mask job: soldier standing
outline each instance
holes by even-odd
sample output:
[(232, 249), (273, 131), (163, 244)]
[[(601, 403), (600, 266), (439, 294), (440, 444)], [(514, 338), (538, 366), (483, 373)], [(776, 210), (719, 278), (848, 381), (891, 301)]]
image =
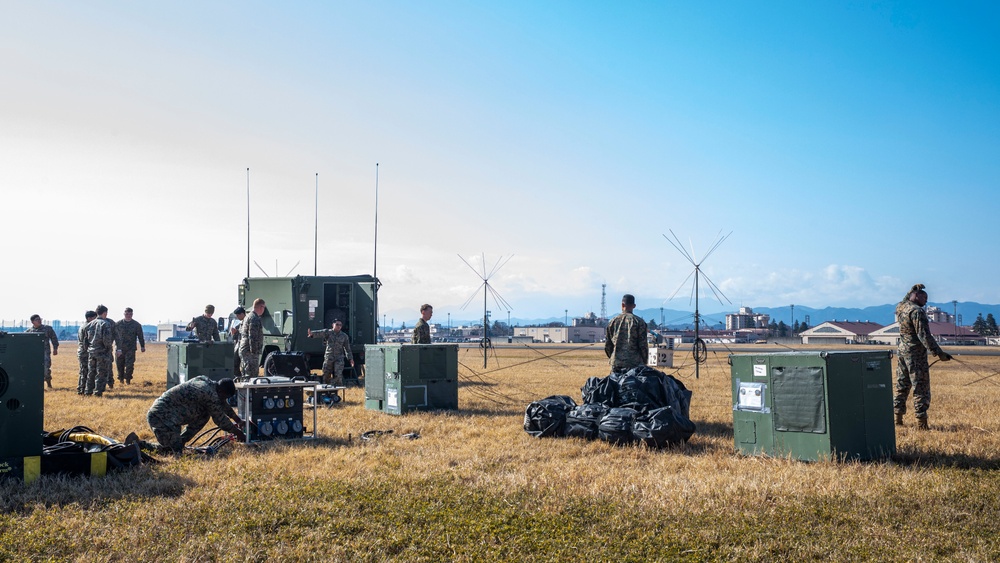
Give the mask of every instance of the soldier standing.
[(644, 320), (632, 313), (635, 307), (635, 300), (632, 294), (624, 294), (621, 305), (622, 312), (611, 320), (606, 329), (605, 351), (613, 372), (622, 373), (639, 366), (645, 365), (648, 359), (647, 326)]
[(895, 313), (899, 328), (900, 339), (898, 349), (896, 390), (894, 401), (895, 425), (902, 425), (909, 391), (913, 387), (914, 409), (918, 429), (925, 430), (929, 429), (927, 415), (931, 397), (929, 375), (928, 351), (943, 361), (951, 360), (952, 356), (940, 348), (930, 332), (928, 319), (923, 308), (927, 304), (928, 297), (923, 284), (916, 284), (902, 301), (896, 307)]
[(57, 355), (59, 343), (58, 338), (51, 326), (42, 324), (40, 315), (34, 313), (30, 318), (32, 327), (24, 331), (27, 333), (39, 333), (43, 335), (44, 357), (44, 381), (48, 389), (52, 388), (51, 379), (51, 355)]
[(234, 344), (234, 375), (237, 379), (241, 375), (239, 346), (240, 336), (240, 327), (246, 316), (246, 312), (243, 306), (238, 306), (232, 314), (237, 318), (231, 325), (229, 331)]
[(342, 332), (342, 321), (338, 319), (332, 323), (332, 328), (328, 330), (320, 330), (313, 332), (307, 328), (307, 337), (313, 338), (322, 337), (326, 346), (325, 350), (322, 377), (324, 384), (332, 384), (336, 386), (344, 386), (343, 371), (346, 359), (348, 359), (352, 368), (355, 366), (351, 350), (350, 340), (347, 334)]
[(411, 344), (430, 344), (431, 340), (430, 327), (428, 323), (433, 314), (433, 307), (428, 304), (423, 304), (420, 308), (421, 317), (417, 322), (414, 328), (411, 340)]
[(86, 395), (102, 396), (106, 386), (110, 389), (113, 388), (113, 365), (114, 323), (107, 318), (108, 307), (100, 305), (94, 310), (99, 316), (87, 325), (89, 364)]
[(79, 377), (78, 381), (77, 394), (84, 395), (87, 385), (89, 366), (89, 344), (87, 328), (90, 322), (97, 318), (97, 312), (89, 310), (85, 314), (87, 323), (79, 327), (78, 334), (78, 341), (79, 341), (77, 354), (79, 363)]
[(262, 316), (265, 310), (265, 303), (263, 299), (257, 298), (253, 303), (253, 310), (244, 320), (240, 327), (239, 352), (241, 363), (241, 377), (245, 379), (257, 377), (259, 371), (261, 355), (263, 347), (263, 335)]
[(205, 307), (205, 311), (203, 315), (193, 318), (191, 322), (186, 326), (186, 330), (195, 330), (199, 342), (221, 341), (217, 320), (211, 318), (216, 308), (210, 304)]
[(147, 413), (147, 421), (158, 442), (160, 451), (178, 453), (182, 452), (185, 444), (198, 434), (210, 418), (222, 429), (235, 435), (242, 441), (246, 440), (245, 434), (237, 425), (243, 422), (225, 402), (237, 393), (233, 380), (227, 378), (214, 382), (206, 376), (198, 376), (168, 390), (155, 401)]
[(124, 318), (115, 324), (116, 358), (118, 381), (130, 385), (133, 375), (136, 356), (136, 338), (139, 343), (141, 352), (145, 353), (145, 342), (141, 323), (133, 320), (133, 309), (128, 307), (124, 309)]

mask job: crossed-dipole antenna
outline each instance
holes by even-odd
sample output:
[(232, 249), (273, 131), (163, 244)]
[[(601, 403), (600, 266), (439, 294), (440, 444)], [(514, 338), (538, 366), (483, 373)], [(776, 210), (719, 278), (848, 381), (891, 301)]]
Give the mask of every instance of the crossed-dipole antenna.
[(695, 338), (693, 349), (695, 364), (695, 378), (699, 378), (699, 365), (707, 360), (707, 347), (705, 343), (700, 337), (699, 333), (700, 325), (699, 302), (699, 285), (700, 277), (704, 277), (717, 300), (722, 304), (722, 298), (731, 304), (731, 302), (711, 279), (700, 270), (701, 264), (731, 235), (732, 231), (723, 236), (720, 231), (711, 247), (700, 261), (695, 258), (693, 247), (690, 252), (686, 249), (677, 236), (672, 230), (668, 229), (673, 239), (664, 234), (664, 238), (680, 253), (685, 257), (694, 268), (668, 299), (672, 299), (688, 281), (693, 275), (694, 281), (692, 288), (692, 296), (695, 306), (694, 318)]
[(482, 254), (482, 271), (478, 270), (463, 257), (458, 255), (461, 260), (474, 271), (483, 282), (463, 305), (460, 309), (464, 310), (478, 293), (479, 288), (483, 288), (484, 298), (483, 331), (482, 347), (483, 351), (483, 369), (487, 368), (488, 352), (491, 347), (491, 343), (488, 336), (488, 317), (487, 302), (488, 296), (492, 295), (498, 309), (513, 310), (509, 303), (490, 285), (489, 281), (514, 255), (510, 255), (506, 259), (502, 256), (496, 261), (491, 270), (487, 273), (485, 254)]

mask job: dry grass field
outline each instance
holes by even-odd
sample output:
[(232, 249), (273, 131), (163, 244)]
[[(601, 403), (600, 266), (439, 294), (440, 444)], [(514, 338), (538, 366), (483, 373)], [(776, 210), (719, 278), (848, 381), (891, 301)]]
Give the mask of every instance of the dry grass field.
[[(44, 477), (31, 484), (0, 484), (0, 560), (139, 561), (801, 561), (1000, 561), (1000, 456), (1000, 376), (967, 386), (978, 377), (999, 373), (1000, 357), (959, 356), (960, 361), (932, 366), (931, 432), (917, 432), (911, 415), (897, 434), (898, 454), (893, 460), (873, 463), (806, 462), (737, 455), (733, 445), (730, 375), (725, 353), (712, 353), (696, 381), (689, 353), (676, 355), (677, 375), (694, 393), (690, 412), (699, 429), (686, 446), (660, 451), (567, 439), (533, 439), (521, 429), (526, 403), (555, 393), (579, 398), (584, 379), (608, 373), (602, 348), (594, 346), (570, 350), (543, 347), (498, 349), (485, 374), (478, 349), (460, 350), (460, 411), (444, 413), (418, 413), (397, 417), (363, 409), (363, 389), (350, 389), (345, 404), (319, 411), (319, 441), (252, 448), (231, 445), (213, 459), (189, 456), (100, 478)], [(46, 392), (45, 427), (48, 431), (83, 424), (118, 440), (131, 431), (151, 439), (144, 412), (165, 388), (165, 346), (153, 344), (138, 358), (136, 382), (98, 399), (76, 396), (76, 360), (69, 342), (54, 360), (54, 390)], [(375, 429), (395, 431), (369, 441), (359, 440), (360, 433)], [(419, 440), (401, 437), (418, 431)]]

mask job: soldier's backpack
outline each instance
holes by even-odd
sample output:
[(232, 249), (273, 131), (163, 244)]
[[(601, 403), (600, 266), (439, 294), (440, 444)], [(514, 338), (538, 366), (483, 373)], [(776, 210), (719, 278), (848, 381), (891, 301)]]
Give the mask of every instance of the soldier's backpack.
[(558, 396), (551, 396), (541, 400), (530, 403), (526, 409), (523, 426), (526, 432), (535, 437), (560, 437), (565, 436), (567, 413), (577, 405), (569, 396), (560, 395)]

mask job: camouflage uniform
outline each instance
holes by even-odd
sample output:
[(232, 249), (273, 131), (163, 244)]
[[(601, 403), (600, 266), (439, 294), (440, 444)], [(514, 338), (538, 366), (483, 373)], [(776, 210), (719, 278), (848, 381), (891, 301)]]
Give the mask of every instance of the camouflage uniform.
[(78, 339), (79, 343), (77, 352), (79, 364), (79, 375), (77, 391), (81, 394), (85, 392), (89, 369), (89, 344), (87, 328), (89, 323), (80, 326), (78, 333)]
[(645, 365), (648, 359), (647, 328), (645, 321), (631, 313), (623, 312), (612, 319), (606, 329), (605, 351), (613, 372), (625, 372), (632, 368)]
[(113, 387), (113, 364), (114, 322), (108, 319), (97, 318), (87, 325), (88, 339), (89, 367), (85, 394), (102, 395), (106, 387)]
[(430, 344), (431, 340), (430, 325), (422, 318), (417, 321), (417, 322), (413, 330), (411, 341), (412, 344)]
[(909, 299), (905, 299), (897, 305), (895, 313), (899, 325), (900, 341), (898, 346), (897, 373), (894, 403), (894, 413), (905, 414), (907, 397), (912, 386), (914, 398), (914, 411), (916, 419), (926, 419), (931, 397), (929, 376), (928, 351), (937, 357), (943, 353), (930, 332), (928, 319), (923, 308), (913, 303)]
[(263, 344), (263, 326), (261, 317), (254, 312), (249, 312), (240, 326), (239, 353), (241, 364), (241, 377), (245, 379), (258, 377)]
[(32, 327), (24, 331), (27, 333), (40, 333), (43, 335), (44, 357), (44, 382), (51, 388), (51, 351), (57, 352), (59, 344), (58, 337), (50, 325), (41, 324), (38, 328)]
[(343, 371), (345, 364), (345, 359), (351, 357), (351, 346), (349, 336), (342, 331), (335, 331), (331, 329), (312, 331), (310, 337), (314, 338), (323, 337), (325, 346), (325, 350), (322, 377), (325, 384), (333, 384), (340, 387), (344, 384)]
[(122, 319), (115, 324), (115, 339), (116, 349), (122, 353), (116, 359), (118, 381), (125, 382), (131, 382), (133, 374), (136, 355), (136, 340), (138, 340), (143, 351), (145, 347), (142, 325), (138, 321)]
[(217, 320), (201, 315), (193, 318), (191, 322), (187, 325), (189, 330), (193, 328), (197, 335), (199, 342), (221, 341)]
[[(219, 397), (217, 389), (218, 384), (205, 376), (198, 376), (168, 390), (157, 399), (147, 413), (147, 421), (162, 449), (178, 452), (183, 450), (184, 445), (198, 434), (210, 418), (224, 431), (235, 432), (238, 427), (230, 420), (236, 416), (230, 407)], [(187, 427), (182, 433), (182, 425)]]

